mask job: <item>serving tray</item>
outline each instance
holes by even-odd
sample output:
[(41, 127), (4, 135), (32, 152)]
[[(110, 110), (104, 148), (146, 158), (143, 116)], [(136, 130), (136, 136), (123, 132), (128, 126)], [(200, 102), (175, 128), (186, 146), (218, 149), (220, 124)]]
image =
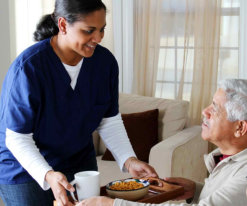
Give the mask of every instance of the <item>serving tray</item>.
[[(184, 188), (181, 186), (168, 183), (162, 180), (162, 185), (163, 183), (162, 189), (159, 189), (159, 187), (150, 185), (150, 188), (147, 194), (143, 198), (136, 201), (136, 202), (151, 203), (161, 203), (166, 201), (171, 200), (175, 198), (184, 194)], [(108, 195), (106, 191), (106, 187), (104, 186), (105, 187), (101, 187), (101, 196), (108, 196)]]
[[(168, 182), (163, 182), (163, 186), (162, 190), (153, 188), (151, 184), (150, 187), (150, 189), (147, 195), (146, 195), (141, 199), (136, 201), (136, 202), (151, 203), (161, 203), (166, 201), (171, 200), (179, 196), (184, 194), (184, 189), (182, 186), (166, 183)], [(108, 195), (106, 191), (106, 187), (104, 186), (102, 187), (101, 188), (100, 195), (103, 196), (107, 196), (108, 198)], [(57, 206), (56, 201), (54, 201), (54, 206)]]

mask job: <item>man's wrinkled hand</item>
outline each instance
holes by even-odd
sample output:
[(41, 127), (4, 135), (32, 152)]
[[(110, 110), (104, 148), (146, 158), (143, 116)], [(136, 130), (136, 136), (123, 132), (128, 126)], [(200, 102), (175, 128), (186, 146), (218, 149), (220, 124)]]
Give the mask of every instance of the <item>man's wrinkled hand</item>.
[(169, 183), (179, 185), (184, 187), (184, 193), (183, 195), (176, 198), (175, 200), (184, 200), (188, 199), (193, 198), (195, 193), (196, 187), (196, 185), (194, 181), (188, 179), (177, 177), (168, 177), (170, 178), (165, 178), (164, 180)]

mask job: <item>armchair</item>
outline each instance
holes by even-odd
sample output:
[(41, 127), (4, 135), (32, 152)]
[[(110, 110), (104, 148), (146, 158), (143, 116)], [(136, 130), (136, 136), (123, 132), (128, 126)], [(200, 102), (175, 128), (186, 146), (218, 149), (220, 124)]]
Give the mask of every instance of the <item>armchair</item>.
[[(130, 94), (125, 94), (121, 93), (119, 96), (119, 109), (122, 114), (141, 112), (154, 109), (159, 109), (158, 128), (158, 143), (152, 147), (149, 156), (149, 164), (154, 167), (161, 178), (172, 176), (176, 176), (185, 177), (197, 181), (203, 181), (207, 175), (207, 171), (204, 165), (203, 156), (208, 150), (208, 146), (207, 142), (201, 139), (201, 126), (194, 126), (190, 127), (188, 124), (188, 112), (189, 102), (185, 101), (163, 99), (161, 98), (148, 97)], [(103, 142), (97, 133), (93, 134), (98, 166), (101, 174), (101, 185), (104, 185), (113, 180), (130, 177), (129, 173), (122, 173), (117, 165), (116, 161), (106, 161), (101, 159), (106, 149)]]

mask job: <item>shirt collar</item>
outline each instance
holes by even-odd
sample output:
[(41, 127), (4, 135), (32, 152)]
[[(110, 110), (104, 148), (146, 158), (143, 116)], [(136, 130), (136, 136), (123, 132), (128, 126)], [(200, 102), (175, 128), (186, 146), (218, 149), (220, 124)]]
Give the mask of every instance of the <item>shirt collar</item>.
[[(216, 165), (214, 160), (214, 156), (217, 156), (222, 154), (219, 149), (220, 148), (217, 148), (209, 154), (204, 155), (204, 158), (205, 164), (210, 174), (212, 172)], [(228, 157), (221, 161), (221, 163), (228, 163), (229, 161), (233, 161), (237, 162), (242, 161), (247, 161), (247, 148), (234, 155)]]

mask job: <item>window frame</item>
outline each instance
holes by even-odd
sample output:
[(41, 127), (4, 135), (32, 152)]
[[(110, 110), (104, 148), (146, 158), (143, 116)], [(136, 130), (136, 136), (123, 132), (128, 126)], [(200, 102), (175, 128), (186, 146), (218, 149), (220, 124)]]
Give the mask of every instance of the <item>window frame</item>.
[[(246, 66), (247, 68), (247, 56), (246, 58), (247, 50), (247, 29), (246, 31), (247, 25), (247, 1), (245, 0), (240, 0), (240, 28), (239, 47), (239, 78), (247, 79), (247, 71)], [(241, 28), (245, 28), (246, 29), (241, 29)]]
[[(131, 92), (133, 76), (133, 52), (134, 54), (133, 43), (132, 46), (126, 47), (123, 49), (124, 45), (128, 45), (127, 39), (132, 43), (134, 38), (133, 29), (133, 22), (134, 8), (133, 10), (134, 0), (113, 0), (114, 30), (114, 53), (118, 61), (120, 70), (119, 77), (119, 91), (124, 92), (130, 93)], [(240, 19), (240, 25), (239, 43), (239, 47), (222, 47), (219, 49), (226, 49), (239, 50), (239, 60), (238, 58), (239, 66), (239, 78), (243, 78), (247, 79), (247, 74), (246, 70), (247, 60), (246, 56), (247, 52), (247, 30), (241, 28), (247, 28), (247, 4), (246, 0), (240, 0), (240, 5), (235, 12), (231, 9), (227, 8), (223, 8), (223, 14), (231, 13), (239, 13)], [(127, 38), (123, 38), (123, 33), (131, 35)], [(128, 58), (124, 58), (124, 55), (129, 54)], [(177, 84), (179, 83), (177, 80), (175, 92), (177, 90)], [(177, 49), (182, 49), (182, 47), (177, 46)], [(129, 59), (129, 67), (127, 61)], [(125, 25), (123, 22), (125, 18), (125, 23)], [(177, 64), (176, 66), (176, 72), (177, 70)], [(184, 83), (189, 83), (188, 81)], [(127, 21), (129, 24), (126, 23)], [(125, 4), (122, 3), (125, 2)], [(188, 47), (190, 49), (192, 48)], [(177, 52), (174, 53), (177, 54)]]
[[(185, 49), (183, 48), (195, 50), (193, 49), (196, 47), (192, 46), (185, 46), (187, 47), (182, 46), (178, 46), (178, 40), (177, 36), (174, 36), (175, 40), (174, 38), (175, 43), (174, 46), (159, 46), (160, 50), (163, 49), (174, 49), (174, 53), (175, 53), (174, 57), (175, 57), (174, 61), (175, 61), (174, 65), (175, 69), (174, 73), (175, 77), (174, 76), (174, 81), (160, 80), (156, 80), (156, 84), (165, 84), (165, 83), (174, 85), (174, 93), (173, 95), (175, 99), (178, 95), (178, 87), (180, 83), (180, 81), (178, 78), (178, 55), (179, 49)], [(222, 8), (221, 15), (222, 16), (239, 16), (240, 19), (240, 8), (238, 7), (228, 9), (230, 8)], [(237, 50), (239, 54), (238, 56), (240, 56), (240, 46), (236, 47), (226, 47), (222, 46), (218, 49), (221, 50), (230, 50), (230, 51), (234, 50), (236, 51)], [(244, 68), (240, 69), (240, 58), (238, 63), (239, 71), (239, 78), (246, 76), (247, 76), (246, 72), (244, 72)], [(192, 82), (186, 81), (184, 81), (184, 84), (191, 85), (192, 85)]]

